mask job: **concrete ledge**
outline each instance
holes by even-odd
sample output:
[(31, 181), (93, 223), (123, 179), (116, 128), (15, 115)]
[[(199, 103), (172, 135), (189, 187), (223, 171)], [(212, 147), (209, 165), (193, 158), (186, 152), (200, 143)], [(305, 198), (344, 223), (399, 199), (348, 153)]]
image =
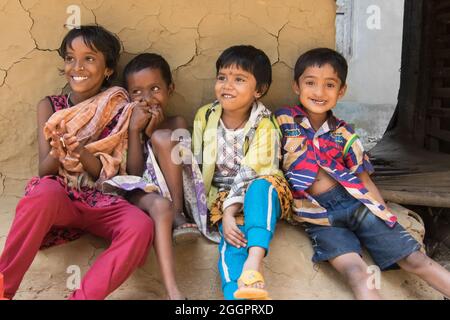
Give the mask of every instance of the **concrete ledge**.
[[(270, 252), (265, 261), (265, 275), (269, 292), (273, 299), (353, 299), (352, 293), (339, 274), (326, 263), (315, 265), (311, 263), (312, 247), (306, 233), (299, 227), (280, 222), (277, 228)], [(83, 275), (107, 245), (106, 241), (93, 236), (87, 235), (76, 241), (39, 252), (31, 267), (25, 276), (15, 299), (65, 299), (70, 293), (66, 285), (70, 274), (66, 273), (69, 266), (74, 265), (79, 266)], [(222, 299), (219, 275), (217, 269), (218, 251), (216, 246), (203, 238), (194, 243), (176, 246), (175, 252), (177, 261), (177, 276), (180, 287), (190, 299)], [(159, 277), (159, 273), (153, 250), (152, 249), (145, 265), (139, 269), (118, 289), (108, 299), (165, 299), (164, 287)], [(442, 299), (442, 296), (417, 277), (398, 270), (383, 272), (381, 278), (381, 296), (386, 299)], [(14, 209), (5, 214), (3, 206), (0, 216), (0, 250), (3, 249), (6, 233), (11, 223)], [(364, 259), (372, 265), (370, 257), (365, 252)]]

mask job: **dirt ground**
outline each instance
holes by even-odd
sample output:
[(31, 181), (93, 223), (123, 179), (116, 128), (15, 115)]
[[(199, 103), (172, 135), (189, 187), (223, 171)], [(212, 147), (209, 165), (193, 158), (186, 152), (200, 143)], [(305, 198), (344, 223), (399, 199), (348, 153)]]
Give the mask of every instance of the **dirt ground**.
[(439, 246), (439, 247), (436, 252), (433, 256), (434, 259), (442, 265), (448, 270), (450, 271), (450, 248), (449, 248), (445, 246)]
[(427, 254), (446, 268), (446, 269), (450, 271), (450, 208), (435, 208), (411, 206), (410, 209), (420, 214), (424, 221), (426, 230), (424, 242), (427, 250)]

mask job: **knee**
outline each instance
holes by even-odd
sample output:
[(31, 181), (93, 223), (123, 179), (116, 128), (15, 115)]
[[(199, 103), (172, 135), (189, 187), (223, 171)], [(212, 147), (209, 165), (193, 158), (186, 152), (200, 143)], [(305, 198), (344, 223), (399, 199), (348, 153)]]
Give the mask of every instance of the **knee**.
[(155, 223), (168, 222), (172, 223), (172, 222), (174, 218), (174, 211), (172, 202), (167, 199), (162, 197), (157, 197), (159, 198), (153, 199), (148, 208), (149, 213), (151, 216), (155, 221)]
[(126, 231), (130, 235), (137, 241), (147, 245), (153, 238), (154, 228), (154, 223), (152, 219), (148, 216), (144, 214), (140, 214), (133, 219), (130, 223)]
[(254, 181), (253, 181), (248, 188), (247, 193), (250, 193), (258, 195), (266, 194), (270, 188), (271, 187), (271, 183), (264, 179), (258, 179)]
[(169, 129), (159, 129), (154, 132), (151, 136), (151, 143), (155, 148), (159, 148), (163, 147), (170, 146), (171, 142), (172, 131)]
[(183, 117), (179, 116), (175, 116), (173, 121), (174, 123), (174, 127), (178, 129), (188, 129), (188, 124), (186, 120)]
[(150, 217), (146, 216), (143, 216), (136, 225), (135, 228), (137, 234), (142, 236), (147, 235), (152, 235), (153, 233), (154, 225), (153, 221)]
[(360, 284), (364, 281), (365, 282), (369, 277), (370, 276), (367, 271), (367, 267), (360, 264), (349, 264), (348, 266), (344, 267), (343, 272), (344, 276), (351, 286), (354, 286)]
[(416, 274), (420, 274), (423, 271), (430, 265), (432, 264), (432, 260), (427, 256), (423, 253), (419, 251), (414, 252), (404, 259), (398, 262), (398, 263), (401, 267), (403, 269), (408, 272)]

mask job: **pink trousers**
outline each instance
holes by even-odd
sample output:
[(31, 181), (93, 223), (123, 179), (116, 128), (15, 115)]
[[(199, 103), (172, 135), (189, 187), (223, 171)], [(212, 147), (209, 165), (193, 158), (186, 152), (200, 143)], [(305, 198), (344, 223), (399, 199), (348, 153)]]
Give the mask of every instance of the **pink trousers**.
[[(153, 240), (154, 228), (153, 220), (141, 210), (125, 201), (120, 201), (112, 205), (100, 208), (91, 207), (83, 202), (71, 200), (64, 189), (58, 181), (49, 179), (44, 179), (33, 190), (18, 203), (16, 210), (16, 214), (7, 238), (4, 250), (0, 258), (0, 271), (4, 276), (5, 297), (10, 298), (14, 296), (25, 274), (37, 253), (45, 236), (52, 226), (63, 226), (77, 228), (87, 231), (95, 235), (111, 241), (111, 245), (98, 258), (82, 279), (80, 288), (72, 293), (69, 299), (81, 299), (98, 300), (103, 299), (122, 284), (138, 266), (144, 263)], [(66, 270), (67, 266), (61, 266)]]

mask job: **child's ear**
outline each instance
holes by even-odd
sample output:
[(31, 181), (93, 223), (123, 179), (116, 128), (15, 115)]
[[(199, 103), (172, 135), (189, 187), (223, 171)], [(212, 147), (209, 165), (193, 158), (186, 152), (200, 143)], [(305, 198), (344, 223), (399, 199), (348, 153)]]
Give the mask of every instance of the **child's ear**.
[(173, 82), (169, 85), (168, 90), (168, 94), (171, 95), (175, 90), (175, 85)]
[(339, 91), (338, 99), (341, 99), (345, 94), (347, 89), (347, 85), (346, 84), (342, 86), (341, 87)]
[(107, 78), (111, 77), (114, 72), (114, 70), (107, 68), (105, 70), (105, 78)]
[(298, 96), (300, 95), (300, 89), (297, 81), (294, 81), (292, 84), (292, 88), (295, 94)]
[(268, 89), (268, 85), (262, 85), (261, 88), (260, 88), (256, 90), (254, 95), (255, 99), (258, 99), (266, 93)]

